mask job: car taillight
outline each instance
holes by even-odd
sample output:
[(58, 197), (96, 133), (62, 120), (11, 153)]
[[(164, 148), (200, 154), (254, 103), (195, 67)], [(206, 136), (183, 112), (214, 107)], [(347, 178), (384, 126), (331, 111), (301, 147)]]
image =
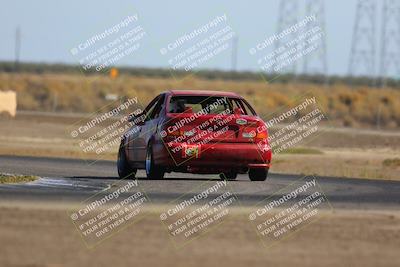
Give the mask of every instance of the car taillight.
[(263, 122), (259, 122), (259, 127), (257, 127), (257, 135), (255, 139), (255, 142), (262, 153), (270, 153), (271, 148), (269, 144), (268, 137), (268, 131), (266, 126)]
[(245, 138), (255, 138), (256, 136), (256, 131), (253, 129), (247, 129), (242, 132), (242, 137)]
[(255, 139), (259, 141), (262, 140), (266, 140), (268, 137), (268, 132), (266, 127), (264, 123), (262, 122), (257, 122), (259, 123), (254, 123), (249, 127), (245, 127), (247, 128), (243, 129), (242, 136), (244, 138)]
[(265, 131), (258, 133), (257, 132), (256, 138), (259, 139), (267, 139), (268, 137), (268, 133), (266, 129)]
[(174, 120), (170, 119), (170, 120), (166, 122), (163, 126), (163, 133), (164, 131), (163, 137), (177, 137), (182, 135), (183, 134), (181, 128), (177, 126)]
[(182, 131), (180, 130), (176, 130), (174, 131), (167, 131), (167, 136), (180, 136), (182, 135)]
[(166, 132), (165, 136), (173, 137), (177, 137), (181, 136), (185, 138), (189, 138), (194, 136), (197, 132), (194, 126), (189, 125), (185, 124), (180, 125), (174, 121), (169, 121), (171, 122), (166, 123), (164, 127), (163, 127), (165, 134)]
[(196, 133), (197, 132), (196, 129), (192, 128), (187, 130), (182, 131), (182, 133), (184, 136), (189, 138), (194, 136)]
[(168, 131), (167, 129), (167, 136), (184, 136), (185, 138), (189, 138), (194, 136), (196, 134), (196, 130), (194, 129), (185, 130), (179, 129), (180, 130)]
[(257, 126), (257, 130), (256, 133), (257, 131), (256, 139), (262, 140), (267, 139), (268, 139), (268, 131), (265, 124), (262, 122), (261, 121), (258, 127)]

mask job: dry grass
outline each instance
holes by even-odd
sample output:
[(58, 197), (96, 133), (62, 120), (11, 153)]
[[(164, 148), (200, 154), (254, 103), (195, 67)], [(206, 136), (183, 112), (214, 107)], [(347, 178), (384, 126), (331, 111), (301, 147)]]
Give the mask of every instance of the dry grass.
[(9, 174), (4, 174), (0, 173), (0, 184), (6, 184), (19, 183), (23, 183), (30, 182), (34, 181), (38, 179), (38, 177), (34, 176), (19, 175)]
[(345, 148), (339, 148), (335, 149), (322, 149), (323, 155), (301, 154), (280, 154), (274, 157), (271, 171), (277, 173), (290, 174), (292, 173), (308, 175), (312, 174), (320, 176), (337, 177), (344, 177), (365, 179), (390, 180), (399, 180), (400, 166), (394, 167), (382, 166), (382, 162), (388, 157), (399, 156), (398, 152), (385, 149), (354, 149), (350, 150)]
[(339, 211), (330, 213), (300, 230), (292, 236), (270, 248), (263, 247), (245, 211), (231, 214), (224, 223), (192, 242), (182, 249), (175, 249), (166, 228), (160, 223), (159, 212), (145, 211), (146, 215), (142, 220), (130, 226), (93, 249), (86, 248), (66, 212), (68, 208), (52, 207), (41, 203), (36, 205), (0, 207), (0, 242), (5, 245), (0, 251), (0, 266), (131, 266), (135, 265), (154, 266), (299, 266), (399, 266), (398, 252), (400, 244), (399, 213), (394, 211), (379, 212), (375, 211)]
[(396, 168), (400, 167), (400, 158), (395, 158), (391, 159), (385, 159), (382, 163), (383, 166), (388, 167)]
[(120, 96), (133, 97), (137, 96), (140, 102), (145, 105), (159, 92), (171, 89), (215, 90), (237, 92), (249, 100), (260, 114), (267, 115), (273, 113), (278, 109), (293, 105), (293, 96), (309, 92), (317, 97), (319, 103), (326, 113), (331, 121), (337, 125), (359, 127), (377, 125), (388, 128), (400, 128), (400, 90), (387, 88), (383, 89), (361, 87), (351, 88), (345, 85), (337, 84), (330, 87), (322, 87), (311, 84), (284, 84), (274, 83), (270, 84), (261, 79), (257, 81), (204, 80), (191, 76), (181, 80), (177, 80), (173, 78), (157, 78), (122, 75), (117, 80), (112, 80), (106, 76), (97, 75), (89, 76), (66, 74), (18, 74), (0, 73), (0, 90), (9, 89), (17, 91), (18, 95), (18, 108), (24, 110), (52, 111), (55, 107), (57, 111), (84, 112), (93, 112), (106, 104), (105, 95), (112, 93)]
[(313, 148), (297, 147), (293, 148), (291, 148), (286, 150), (281, 153), (284, 154), (318, 154), (323, 154), (323, 152), (321, 150)]

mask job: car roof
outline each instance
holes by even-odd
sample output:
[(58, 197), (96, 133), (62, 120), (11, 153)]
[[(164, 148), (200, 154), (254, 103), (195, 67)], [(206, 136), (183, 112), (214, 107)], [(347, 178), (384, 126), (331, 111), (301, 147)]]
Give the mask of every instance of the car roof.
[(220, 91), (202, 90), (170, 90), (166, 92), (169, 93), (172, 95), (183, 95), (188, 96), (192, 95), (194, 96), (198, 95), (211, 96), (218, 96), (231, 97), (242, 98), (241, 96), (235, 93), (231, 92)]

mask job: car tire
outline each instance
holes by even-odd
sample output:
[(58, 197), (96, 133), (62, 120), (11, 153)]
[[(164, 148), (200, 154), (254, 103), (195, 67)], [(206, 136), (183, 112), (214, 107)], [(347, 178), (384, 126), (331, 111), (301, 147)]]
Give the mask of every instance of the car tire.
[(269, 169), (250, 169), (249, 172), (249, 177), (251, 181), (265, 181), (267, 178)]
[(119, 176), (121, 179), (125, 179), (126, 178), (131, 179), (135, 178), (135, 177), (137, 170), (137, 169), (131, 167), (129, 164), (128, 160), (127, 160), (123, 145), (122, 143), (121, 143), (118, 154), (117, 165), (118, 172)]
[(237, 173), (235, 172), (225, 172), (227, 173), (222, 173), (219, 175), (221, 180), (236, 180), (237, 178)]
[(156, 165), (154, 161), (152, 146), (150, 144), (147, 149), (146, 156), (146, 160), (145, 165), (146, 175), (148, 179), (154, 180), (158, 180), (163, 179), (165, 174), (165, 170), (163, 167), (159, 166)]

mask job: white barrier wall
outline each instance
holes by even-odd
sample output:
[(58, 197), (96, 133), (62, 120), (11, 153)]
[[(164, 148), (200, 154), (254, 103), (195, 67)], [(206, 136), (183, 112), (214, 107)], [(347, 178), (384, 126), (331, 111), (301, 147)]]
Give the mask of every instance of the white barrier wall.
[(17, 99), (16, 92), (12, 91), (0, 91), (0, 113), (1, 113), (5, 112), (10, 114), (10, 116), (15, 117), (16, 113), (17, 103)]

